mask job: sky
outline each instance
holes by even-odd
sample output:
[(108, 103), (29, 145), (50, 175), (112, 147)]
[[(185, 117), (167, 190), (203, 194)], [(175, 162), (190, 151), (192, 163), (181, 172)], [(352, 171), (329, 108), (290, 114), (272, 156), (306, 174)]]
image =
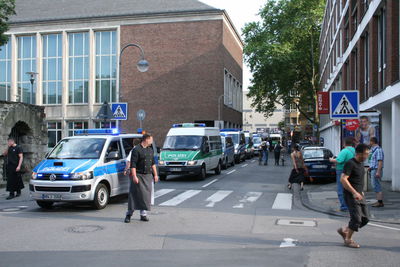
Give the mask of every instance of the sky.
[[(261, 7), (264, 6), (267, 0), (199, 0), (202, 2), (211, 6), (221, 9), (225, 9), (233, 22), (236, 28), (241, 35), (242, 29), (246, 23), (260, 20), (260, 17), (256, 14), (258, 14)], [(243, 89), (246, 91), (250, 84), (251, 73), (248, 67), (244, 63), (243, 74)]]

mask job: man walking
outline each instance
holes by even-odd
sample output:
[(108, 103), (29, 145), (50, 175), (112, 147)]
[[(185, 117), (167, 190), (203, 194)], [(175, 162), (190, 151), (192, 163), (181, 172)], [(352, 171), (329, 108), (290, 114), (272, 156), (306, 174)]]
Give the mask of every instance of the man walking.
[(132, 150), (132, 154), (130, 162), (131, 171), (130, 174), (131, 179), (130, 184), (130, 190), (128, 200), (128, 208), (125, 219), (125, 223), (129, 223), (134, 210), (140, 210), (140, 220), (145, 222), (149, 221), (147, 215), (147, 211), (151, 210), (151, 199), (153, 176), (154, 174), (154, 181), (158, 183), (158, 176), (156, 166), (154, 162), (154, 153), (152, 147), (151, 147), (153, 140), (152, 136), (148, 134), (144, 134), (142, 138), (141, 143)]
[(345, 139), (345, 148), (341, 150), (339, 154), (336, 159), (330, 158), (330, 162), (332, 162), (336, 164), (336, 177), (337, 191), (338, 197), (340, 204), (340, 211), (346, 212), (348, 209), (343, 196), (343, 187), (341, 182), (340, 181), (344, 166), (347, 162), (355, 156), (354, 141), (353, 137), (349, 137)]
[(383, 195), (381, 185), (381, 181), (383, 173), (383, 169), (384, 153), (382, 149), (378, 144), (378, 141), (376, 137), (371, 137), (370, 139), (371, 153), (370, 166), (369, 168), (371, 176), (371, 183), (376, 195), (377, 202), (373, 204), (372, 203), (372, 207), (377, 207), (375, 208), (384, 207), (383, 199)]
[(23, 153), (22, 148), (15, 143), (15, 139), (12, 137), (8, 137), (8, 149), (4, 151), (3, 155), (7, 157), (7, 184), (6, 189), (9, 193), (9, 196), (5, 199), (9, 200), (21, 195), (21, 191), (24, 187), (21, 174), (21, 167), (23, 160)]
[(261, 146), (261, 150), (260, 165), (261, 163), (262, 161), (264, 165), (268, 165), (269, 148), (269, 143), (267, 139), (266, 139), (262, 142)]
[(336, 231), (343, 237), (345, 246), (352, 248), (358, 248), (361, 246), (352, 239), (353, 233), (358, 231), (358, 229), (366, 225), (369, 221), (369, 213), (363, 191), (364, 183), (364, 176), (365, 172), (364, 165), (364, 161), (369, 157), (369, 149), (367, 145), (363, 144), (359, 144), (356, 148), (356, 156), (350, 160), (345, 164), (341, 178), (341, 182), (344, 188), (344, 197), (350, 213), (350, 221), (347, 227), (340, 228)]
[(281, 153), (282, 147), (280, 141), (278, 141), (276, 145), (275, 143), (274, 149), (275, 165), (279, 166), (280, 155)]

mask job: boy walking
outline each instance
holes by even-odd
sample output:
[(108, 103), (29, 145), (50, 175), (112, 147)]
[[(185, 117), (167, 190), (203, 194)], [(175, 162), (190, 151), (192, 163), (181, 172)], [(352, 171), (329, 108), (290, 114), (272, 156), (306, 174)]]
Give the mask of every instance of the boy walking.
[(371, 153), (370, 166), (369, 168), (371, 176), (371, 183), (373, 187), (376, 194), (377, 203), (372, 204), (372, 207), (381, 208), (379, 207), (384, 207), (383, 199), (383, 195), (381, 185), (381, 181), (383, 173), (383, 169), (384, 153), (382, 149), (378, 144), (377, 138), (375, 137), (371, 137), (370, 139)]

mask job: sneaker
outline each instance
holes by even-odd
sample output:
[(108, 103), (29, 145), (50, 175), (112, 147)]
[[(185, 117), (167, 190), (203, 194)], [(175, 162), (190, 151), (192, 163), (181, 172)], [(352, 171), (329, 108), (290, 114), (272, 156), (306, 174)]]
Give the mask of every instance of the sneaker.
[(377, 202), (373, 204), (372, 203), (371, 207), (380, 208), (380, 207), (384, 207), (383, 201), (382, 203), (378, 202)]
[(140, 220), (146, 222), (150, 221), (148, 220), (150, 219), (146, 216), (140, 216)]
[(10, 200), (14, 198), (15, 196), (11, 194), (6, 198), (6, 200)]
[(124, 222), (126, 223), (130, 223), (131, 220), (131, 216), (127, 215), (126, 216)]

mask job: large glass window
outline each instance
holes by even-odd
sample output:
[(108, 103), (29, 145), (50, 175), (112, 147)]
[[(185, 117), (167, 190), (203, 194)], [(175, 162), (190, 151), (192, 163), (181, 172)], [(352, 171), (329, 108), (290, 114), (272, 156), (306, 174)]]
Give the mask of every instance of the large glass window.
[(68, 125), (68, 135), (70, 136), (74, 136), (75, 134), (75, 130), (89, 129), (88, 128), (88, 122), (80, 121), (77, 121), (73, 122), (69, 122)]
[(48, 147), (51, 148), (52, 148), (61, 140), (62, 136), (62, 129), (61, 122), (49, 122), (47, 123), (48, 133)]
[(96, 121), (95, 124), (95, 128), (100, 129), (109, 129), (116, 128), (116, 121), (105, 121), (107, 122), (101, 121)]
[(62, 94), (62, 34), (50, 34), (43, 36), (43, 71), (42, 69), (43, 77), (43, 104), (61, 104)]
[(89, 68), (89, 46), (88, 33), (87, 32), (83, 33), (71, 33), (68, 35), (69, 47), (69, 103), (87, 103), (88, 101)]
[(378, 18), (378, 87), (379, 91), (385, 89), (385, 85), (386, 63), (386, 10), (383, 8), (381, 8), (379, 17)]
[(10, 100), (11, 80), (11, 44), (9, 41), (8, 43), (0, 47), (0, 100)]
[(110, 102), (116, 102), (116, 75), (117, 70), (116, 53), (116, 31), (105, 31), (103, 32), (96, 32), (95, 36), (96, 40), (96, 102), (101, 103), (105, 101)]
[[(27, 72), (32, 72), (36, 73), (36, 36), (19, 36), (18, 39), (18, 83), (17, 81), (18, 88), (18, 92), (17, 101), (21, 101), (25, 103), (35, 104), (36, 86), (36, 82), (31, 83), (30, 78), (32, 77)], [(34, 78), (37, 80), (37, 77)]]

